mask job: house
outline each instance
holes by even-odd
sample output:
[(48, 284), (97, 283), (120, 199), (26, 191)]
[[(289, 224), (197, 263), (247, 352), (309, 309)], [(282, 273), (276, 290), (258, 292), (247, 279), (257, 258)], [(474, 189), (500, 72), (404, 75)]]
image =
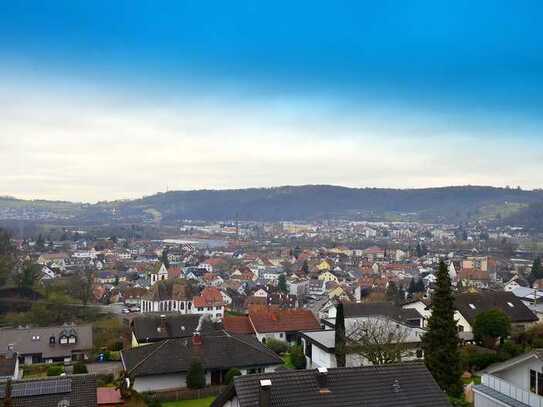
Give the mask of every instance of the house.
[[(424, 318), (414, 309), (406, 309), (387, 303), (372, 303), (368, 304), (356, 303), (346, 303), (343, 305), (344, 311), (346, 337), (356, 340), (362, 337), (369, 337), (369, 340), (381, 345), (384, 343), (405, 344), (398, 361), (408, 361), (422, 358), (421, 341), (425, 331), (422, 327)], [(336, 367), (335, 350), (335, 309), (328, 311), (332, 318), (322, 321), (327, 329), (316, 332), (302, 332), (301, 336), (305, 354), (307, 359), (308, 366), (332, 368)], [(358, 354), (347, 354), (347, 367), (369, 365), (373, 362)]]
[(0, 329), (0, 352), (16, 352), (18, 356), (20, 363), (26, 364), (60, 362), (70, 362), (74, 360), (86, 360), (93, 348), (93, 337), (91, 325), (83, 325), (65, 324), (61, 326), (45, 327), (38, 327), (34, 328), (30, 327), (8, 328)]
[(244, 374), (264, 372), (272, 372), (283, 363), (282, 359), (251, 336), (232, 335), (222, 331), (222, 334), (202, 335), (197, 330), (191, 338), (169, 339), (164, 341), (121, 351), (121, 358), (123, 367), (127, 374), (134, 378), (133, 388), (139, 392), (177, 389), (186, 387), (186, 375), (194, 359), (199, 359), (205, 371), (206, 384), (219, 385), (224, 383), (226, 372), (231, 368), (237, 367)]
[(169, 276), (168, 271), (164, 264), (162, 263), (158, 263), (150, 274), (150, 279), (151, 285), (153, 285), (160, 281), (162, 281), (167, 280)]
[[(97, 391), (96, 376), (86, 374), (26, 380), (13, 381), (11, 393), (12, 405), (16, 407), (97, 407)], [(0, 403), (5, 398), (5, 386), (0, 385)]]
[(320, 324), (310, 310), (300, 309), (276, 309), (269, 307), (257, 307), (249, 312), (249, 320), (258, 340), (263, 343), (270, 338), (289, 342), (293, 342), (296, 338), (297, 333), (301, 331), (320, 330)]
[(339, 281), (337, 277), (329, 271), (324, 271), (318, 276), (318, 280), (326, 282), (334, 282), (338, 283)]
[(484, 288), (488, 288), (490, 281), (490, 275), (488, 271), (476, 268), (463, 268), (458, 275), (458, 280), (462, 283), (464, 287)]
[[(404, 323), (409, 326), (417, 328), (423, 327), (423, 316), (415, 309), (407, 308), (403, 308), (390, 303), (343, 303), (345, 320), (352, 319), (380, 316), (386, 317), (392, 320)], [(336, 314), (335, 308), (334, 311), (330, 310), (329, 316), (335, 320)]]
[(328, 369), (324, 368), (308, 370), (285, 370), (278, 372), (236, 377), (233, 383), (212, 403), (211, 407), (252, 407), (256, 406), (271, 407), (293, 406), (302, 407), (336, 407), (349, 406), (382, 407), (410, 406), (425, 407), (446, 407), (450, 406), (447, 398), (423, 363), (406, 363), (364, 367)]
[(221, 320), (224, 315), (224, 300), (220, 290), (215, 287), (205, 287), (202, 291), (199, 296), (193, 298), (193, 304), (192, 313), (197, 314), (204, 315), (208, 315), (214, 320)]
[(201, 332), (207, 332), (215, 330), (214, 324), (209, 319), (202, 319), (202, 315), (192, 314), (182, 314), (174, 313), (172, 314), (146, 314), (135, 317), (130, 323), (132, 347), (135, 347), (168, 339), (190, 337), (200, 324)]
[(224, 316), (223, 322), (224, 330), (230, 334), (243, 335), (250, 335), (248, 334), (254, 335), (255, 333), (248, 316), (229, 316)]
[(543, 349), (536, 349), (534, 350), (503, 362), (491, 365), (482, 371), (482, 379), (481, 384), (473, 387), (475, 407), (498, 407), (543, 406)]
[(478, 293), (468, 293), (460, 294), (455, 297), (455, 319), (457, 323), (459, 331), (469, 332), (473, 331), (472, 325), (476, 317), (480, 313), (494, 309), (498, 309), (504, 312), (510, 318), (512, 327), (514, 329), (522, 330), (528, 326), (538, 321), (538, 317), (517, 297), (512, 292), (492, 291), (487, 291)]
[(185, 280), (161, 280), (152, 286), (147, 295), (142, 298), (140, 302), (140, 310), (142, 313), (151, 312), (178, 312), (184, 314), (192, 313), (192, 302), (194, 296), (192, 286)]

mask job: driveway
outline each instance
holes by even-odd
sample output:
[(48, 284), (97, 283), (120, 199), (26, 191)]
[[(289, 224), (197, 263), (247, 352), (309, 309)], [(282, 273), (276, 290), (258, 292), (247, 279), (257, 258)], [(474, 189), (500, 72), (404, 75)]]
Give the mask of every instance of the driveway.
[(89, 373), (94, 374), (113, 374), (116, 376), (118, 376), (122, 370), (122, 362), (112, 361), (114, 362), (104, 362), (100, 363), (96, 362), (94, 363), (90, 363), (86, 365)]

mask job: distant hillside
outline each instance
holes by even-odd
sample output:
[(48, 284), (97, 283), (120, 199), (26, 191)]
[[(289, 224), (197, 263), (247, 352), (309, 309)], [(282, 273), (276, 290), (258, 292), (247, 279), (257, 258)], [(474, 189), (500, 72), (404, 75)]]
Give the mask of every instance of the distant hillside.
[(536, 231), (543, 232), (543, 202), (537, 202), (539, 203), (534, 203), (503, 219), (502, 224), (506, 224), (514, 226), (520, 226), (532, 231)]
[(23, 214), (28, 217), (48, 219), (55, 217), (86, 223), (158, 221), (172, 223), (182, 219), (215, 220), (239, 219), (244, 220), (304, 220), (341, 217), (355, 219), (415, 219), (427, 221), (457, 222), (475, 218), (491, 219), (504, 214), (512, 216), (530, 205), (543, 201), (543, 192), (501, 188), (470, 186), (416, 189), (349, 188), (325, 185), (308, 185), (230, 190), (211, 190), (177, 191), (161, 193), (135, 200), (106, 202), (91, 205), (61, 202), (15, 200), (11, 198), (0, 198), (0, 219), (6, 219), (5, 215), (16, 216)]
[(125, 202), (119, 206), (121, 216), (128, 217), (140, 216), (144, 214), (155, 217), (159, 214), (161, 220), (166, 222), (181, 219), (201, 219), (206, 220), (238, 218), (244, 220), (286, 220), (311, 219), (327, 217), (374, 218), (392, 218), (400, 216), (435, 221), (457, 221), (484, 215), (485, 208), (493, 208), (516, 204), (526, 205), (543, 200), (543, 192), (537, 192), (500, 188), (470, 186), (403, 190), (395, 189), (361, 188), (349, 188), (325, 185), (309, 185), (304, 186), (231, 190), (176, 191), (158, 194), (141, 199)]

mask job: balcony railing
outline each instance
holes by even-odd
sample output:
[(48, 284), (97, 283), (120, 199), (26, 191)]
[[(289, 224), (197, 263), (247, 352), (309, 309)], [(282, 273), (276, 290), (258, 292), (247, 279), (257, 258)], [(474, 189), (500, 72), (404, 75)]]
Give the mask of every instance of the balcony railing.
[(543, 397), (536, 394), (517, 387), (508, 382), (490, 374), (483, 374), (481, 384), (482, 384), (508, 397), (528, 405), (531, 407), (543, 407)]

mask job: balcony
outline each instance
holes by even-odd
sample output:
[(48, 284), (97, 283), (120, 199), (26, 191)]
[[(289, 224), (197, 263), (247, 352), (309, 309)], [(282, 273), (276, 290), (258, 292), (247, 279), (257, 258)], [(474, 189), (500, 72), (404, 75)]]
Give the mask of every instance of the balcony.
[[(491, 399), (496, 401), (501, 405), (516, 407), (543, 407), (543, 397), (528, 391), (524, 390), (513, 385), (508, 382), (490, 374), (484, 374), (482, 377), (481, 385), (476, 385), (473, 389), (475, 393), (481, 395), (486, 399)], [(477, 403), (474, 405), (477, 407)]]

